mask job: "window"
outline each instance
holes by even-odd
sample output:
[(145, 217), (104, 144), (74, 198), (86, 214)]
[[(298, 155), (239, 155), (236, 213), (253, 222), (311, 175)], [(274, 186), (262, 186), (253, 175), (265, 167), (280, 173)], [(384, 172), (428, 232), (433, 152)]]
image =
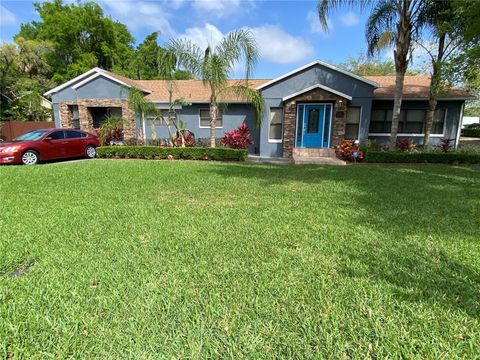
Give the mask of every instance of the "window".
[(64, 131), (55, 131), (48, 135), (52, 140), (57, 140), (64, 139)]
[(434, 117), (433, 122), (431, 130), (431, 134), (443, 134), (444, 130), (444, 123), (446, 114), (446, 110), (444, 109), (436, 109), (434, 115)]
[(310, 109), (308, 114), (307, 133), (318, 133), (319, 131), (319, 111), (316, 109)]
[(81, 138), (81, 133), (77, 131), (70, 130), (66, 130), (65, 132), (66, 134), (66, 138), (69, 139)]
[(72, 112), (73, 125), (72, 125), (74, 129), (80, 129), (79, 114), (78, 110), (78, 106), (74, 105), (71, 105), (70, 108), (71, 114)]
[(409, 109), (407, 110), (401, 110), (399, 123), (399, 127), (398, 132), (408, 134), (422, 134), (423, 132), (424, 124), (426, 116), (426, 111), (422, 109), (418, 110)]
[(348, 107), (347, 114), (346, 126), (345, 139), (350, 140), (358, 140), (359, 129), (361, 109), (360, 107)]
[[(400, 115), (398, 127), (398, 134), (423, 134), (426, 118), (426, 109), (402, 109)], [(379, 109), (372, 110), (369, 132), (374, 134), (377, 133), (390, 133), (391, 127), (392, 110)], [(444, 109), (436, 109), (432, 126), (431, 133), (439, 135), (444, 133), (443, 132), (446, 110)]]
[(121, 118), (122, 116), (122, 108), (118, 107), (120, 108), (108, 108), (107, 111), (107, 116), (110, 117)]
[(282, 125), (283, 115), (282, 108), (271, 108), (270, 111), (269, 134), (269, 141), (280, 142), (282, 139)]
[(304, 105), (300, 105), (298, 106), (297, 125), (297, 138), (296, 143), (297, 141), (297, 146), (301, 146), (302, 142), (303, 132), (303, 119), (304, 109)]
[[(203, 128), (209, 128), (210, 126), (210, 110), (208, 109), (200, 109), (200, 127)], [(218, 114), (216, 124), (216, 128), (222, 128), (223, 126), (223, 116), (222, 111), (218, 110)]]
[(372, 133), (389, 133), (391, 129), (391, 122), (393, 113), (392, 110), (380, 109), (373, 109), (371, 115), (370, 127), (369, 132)]

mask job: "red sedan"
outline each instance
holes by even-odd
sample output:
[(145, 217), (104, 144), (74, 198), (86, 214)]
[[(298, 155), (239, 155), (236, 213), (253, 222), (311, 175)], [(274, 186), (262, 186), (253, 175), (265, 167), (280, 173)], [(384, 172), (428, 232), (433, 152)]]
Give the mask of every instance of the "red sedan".
[(18, 137), (11, 142), (0, 142), (0, 164), (17, 164), (32, 165), (36, 164), (40, 161), (59, 159), (81, 157), (94, 158), (96, 155), (96, 147), (99, 146), (99, 141), (97, 136), (86, 132), (72, 129), (48, 129), (44, 130), (34, 130)]

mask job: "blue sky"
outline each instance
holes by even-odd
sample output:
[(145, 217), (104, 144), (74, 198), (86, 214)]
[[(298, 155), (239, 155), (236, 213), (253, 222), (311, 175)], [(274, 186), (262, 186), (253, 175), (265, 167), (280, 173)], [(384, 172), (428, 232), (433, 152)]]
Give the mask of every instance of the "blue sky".
[[(146, 35), (154, 31), (160, 31), (160, 44), (172, 37), (186, 37), (203, 47), (208, 43), (214, 44), (220, 40), (223, 35), (236, 28), (249, 28), (256, 37), (260, 52), (260, 59), (253, 76), (260, 78), (270, 78), (275, 77), (316, 59), (334, 63), (345, 62), (349, 56), (356, 57), (361, 51), (365, 51), (364, 31), (366, 15), (356, 11), (342, 10), (337, 12), (329, 19), (330, 30), (327, 34), (321, 30), (315, 11), (316, 1), (206, 0), (137, 1), (133, 0), (97, 0), (107, 15), (127, 25), (139, 44)], [(39, 19), (31, 1), (0, 0), (0, 41), (11, 41), (20, 28), (20, 24)]]

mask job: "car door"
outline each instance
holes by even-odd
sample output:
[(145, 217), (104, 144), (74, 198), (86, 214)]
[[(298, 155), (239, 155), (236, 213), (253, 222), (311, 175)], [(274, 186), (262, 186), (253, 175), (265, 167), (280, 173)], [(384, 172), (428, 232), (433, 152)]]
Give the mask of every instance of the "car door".
[(74, 130), (65, 130), (65, 146), (66, 156), (71, 157), (79, 157), (84, 155), (85, 149), (85, 142), (82, 138), (82, 133), (78, 131)]
[(56, 159), (66, 157), (65, 144), (65, 135), (63, 130), (56, 130), (47, 135), (44, 139), (42, 149), (40, 156), (42, 160)]

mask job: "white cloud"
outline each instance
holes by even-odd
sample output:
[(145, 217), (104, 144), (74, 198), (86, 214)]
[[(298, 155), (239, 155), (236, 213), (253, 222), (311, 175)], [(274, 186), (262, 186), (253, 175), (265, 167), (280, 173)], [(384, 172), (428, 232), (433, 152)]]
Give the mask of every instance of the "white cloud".
[(171, 36), (176, 33), (170, 24), (169, 19), (170, 15), (166, 9), (166, 6), (160, 2), (152, 2), (129, 0), (124, 0), (120, 1), (116, 0), (102, 0), (100, 1), (107, 9), (109, 14), (110, 14), (116, 19), (126, 24), (130, 29), (149, 28), (153, 31), (158, 31), (163, 35), (167, 37)]
[(208, 45), (214, 47), (223, 39), (224, 35), (218, 28), (211, 24), (207, 23), (202, 27), (197, 27), (187, 28), (184, 33), (177, 36), (181, 38), (187, 39), (199, 46), (202, 50), (207, 48)]
[[(300, 37), (296, 37), (284, 31), (281, 27), (273, 25), (262, 25), (264, 26), (249, 28), (243, 28), (251, 31), (256, 40), (258, 45), (260, 58), (275, 63), (286, 64), (299, 62), (312, 55), (314, 51), (311, 45)], [(201, 49), (205, 49), (208, 45), (213, 46), (217, 45), (225, 35), (218, 28), (211, 24), (207, 23), (202, 27), (194, 27), (186, 29), (184, 33), (177, 36), (188, 39), (199, 46)]]
[(313, 11), (309, 11), (307, 14), (307, 20), (309, 24), (310, 30), (311, 33), (318, 34), (322, 34), (323, 36), (328, 37), (330, 32), (333, 30), (333, 22), (328, 17), (327, 20), (328, 31), (325, 31), (322, 27), (317, 13)]
[(250, 8), (255, 6), (255, 1), (253, 0), (193, 0), (192, 7), (199, 12), (210, 16), (214, 18), (220, 18), (228, 16), (234, 14), (238, 14), (238, 12), (250, 9)]
[(0, 5), (0, 25), (3, 27), (16, 25), (17, 21), (16, 16), (10, 11), (6, 8), (4, 6)]
[(356, 25), (359, 24), (359, 18), (354, 12), (350, 11), (340, 17), (340, 20), (343, 25), (347, 27), (351, 27)]
[(259, 47), (260, 57), (271, 62), (283, 64), (295, 63), (303, 60), (313, 54), (313, 48), (310, 44), (300, 37), (296, 37), (285, 32), (281, 27), (273, 25), (264, 25), (259, 27), (250, 28), (257, 41)]

